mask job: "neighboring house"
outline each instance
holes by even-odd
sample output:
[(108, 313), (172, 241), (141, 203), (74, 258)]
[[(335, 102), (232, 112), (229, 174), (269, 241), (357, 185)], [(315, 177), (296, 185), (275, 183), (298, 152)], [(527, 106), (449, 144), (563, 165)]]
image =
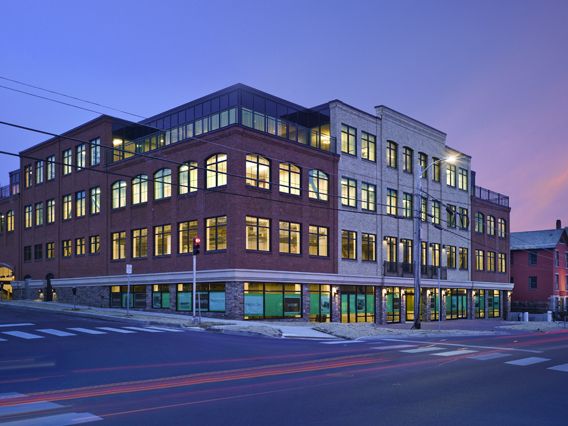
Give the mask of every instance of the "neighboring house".
[(556, 229), (524, 232), (516, 232), (511, 234), (511, 280), (514, 284), (512, 299), (512, 311), (527, 311), (535, 313), (540, 313), (550, 310), (554, 312), (566, 311), (568, 307), (568, 234), (566, 228), (562, 228), (561, 221), (557, 220)]

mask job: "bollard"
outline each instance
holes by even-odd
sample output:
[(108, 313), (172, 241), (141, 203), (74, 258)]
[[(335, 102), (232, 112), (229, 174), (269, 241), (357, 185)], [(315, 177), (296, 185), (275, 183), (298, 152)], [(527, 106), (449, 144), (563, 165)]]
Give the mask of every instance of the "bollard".
[(529, 313), (527, 312), (523, 312), (522, 315), (522, 321), (524, 322), (528, 322), (529, 320)]

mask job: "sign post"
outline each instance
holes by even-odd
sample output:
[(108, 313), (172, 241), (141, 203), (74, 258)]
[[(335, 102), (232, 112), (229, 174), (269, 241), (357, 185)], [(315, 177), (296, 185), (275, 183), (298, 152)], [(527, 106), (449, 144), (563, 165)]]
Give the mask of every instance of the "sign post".
[(127, 264), (126, 266), (127, 284), (127, 316), (130, 316), (130, 300), (131, 296), (130, 287), (130, 278), (133, 269), (131, 264)]
[(197, 256), (200, 252), (200, 245), (201, 239), (197, 236), (193, 238), (192, 243), (193, 276), (192, 295), (192, 307), (193, 323), (197, 322), (201, 323), (201, 304), (200, 297), (198, 301), (199, 305), (199, 321), (196, 317), (196, 268)]

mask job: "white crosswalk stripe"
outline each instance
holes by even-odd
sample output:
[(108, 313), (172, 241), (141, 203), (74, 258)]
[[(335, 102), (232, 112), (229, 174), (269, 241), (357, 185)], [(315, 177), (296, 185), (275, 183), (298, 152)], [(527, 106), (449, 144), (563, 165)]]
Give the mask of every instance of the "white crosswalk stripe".
[(36, 331), (51, 335), (57, 336), (60, 337), (65, 337), (74, 336), (77, 334), (67, 332), (65, 331), (54, 329), (37, 329), (39, 330), (34, 330)]
[(491, 353), (472, 356), (467, 357), (468, 359), (472, 359), (482, 361), (492, 360), (494, 359), (506, 357), (511, 356), (511, 355), (512, 354), (496, 352), (498, 353)]
[(94, 335), (107, 334), (106, 332), (98, 330), (84, 328), (80, 327), (75, 327), (77, 328), (67, 328), (70, 330), (81, 333), (90, 334)]
[(440, 347), (432, 346), (428, 346), (430, 347), (424, 347), (413, 349), (403, 350), (400, 352), (413, 354), (418, 353), (422, 353), (436, 351), (444, 350), (444, 348)]
[(528, 366), (548, 361), (551, 360), (547, 358), (535, 357), (527, 357), (529, 358), (524, 358), (516, 360), (504, 362), (507, 364), (519, 366)]
[(163, 327), (153, 326), (149, 326), (146, 328), (152, 329), (164, 331), (171, 332), (183, 333), (183, 330), (176, 329)]
[(32, 326), (36, 324), (30, 323), (13, 323), (11, 324), (0, 324), (0, 328), (10, 328), (24, 326)]
[(97, 329), (118, 333), (127, 334), (136, 333), (135, 331), (122, 329), (118, 328), (110, 327), (97, 327)]
[(161, 333), (164, 331), (147, 328), (137, 327), (132, 326), (124, 327), (124, 328), (130, 330), (146, 332), (153, 333)]
[(67, 413), (22, 420), (4, 423), (4, 426), (62, 426), (73, 425), (97, 421), (103, 420), (102, 418), (90, 413), (77, 413), (73, 412), (71, 413)]
[(26, 403), (18, 404), (10, 406), (6, 406), (0, 407), (0, 418), (11, 415), (35, 412), (54, 409), (62, 407), (60, 404), (44, 401), (40, 401), (38, 402)]
[(332, 341), (324, 341), (319, 343), (326, 344), (349, 344), (360, 343), (364, 343), (363, 341), (349, 340), (336, 340)]
[(547, 368), (550, 370), (565, 372), (568, 372), (568, 364), (563, 364), (559, 365)]
[(387, 346), (383, 346), (371, 347), (371, 349), (376, 350), (393, 350), (407, 348), (415, 347), (417, 345), (385, 345)]
[(475, 350), (471, 350), (461, 349), (459, 350), (449, 351), (431, 354), (431, 355), (445, 357), (457, 356), (472, 353), (479, 352)]
[(18, 331), (6, 331), (1, 333), (3, 333), (3, 334), (28, 340), (35, 339), (41, 339), (45, 337), (45, 336), (38, 335), (30, 333)]

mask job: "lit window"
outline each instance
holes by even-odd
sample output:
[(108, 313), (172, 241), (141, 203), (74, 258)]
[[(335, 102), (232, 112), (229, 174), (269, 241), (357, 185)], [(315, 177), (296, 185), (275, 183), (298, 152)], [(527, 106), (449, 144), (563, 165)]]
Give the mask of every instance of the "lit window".
[(248, 154), (246, 157), (246, 185), (252, 186), (264, 189), (270, 189), (270, 161), (266, 158), (256, 154)]
[(376, 136), (362, 131), (361, 138), (361, 158), (371, 161), (376, 162)]
[(427, 214), (427, 209), (428, 205), (427, 198), (422, 196), (421, 199), (420, 214), (422, 223), (427, 221), (428, 212)]
[(487, 254), (487, 271), (490, 272), (495, 272), (496, 268), (496, 253), (491, 251), (488, 251)]
[(186, 194), (190, 192), (195, 192), (198, 188), (198, 173), (197, 162), (188, 162), (180, 166), (178, 170), (178, 188), (179, 194)]
[(98, 137), (97, 139), (91, 140), (90, 143), (90, 162), (91, 166), (95, 166), (100, 164), (101, 156), (100, 140)]
[(447, 185), (451, 187), (456, 187), (456, 166), (452, 164), (447, 164), (446, 169)]
[(31, 228), (33, 225), (33, 206), (31, 205), (26, 205), (24, 209), (24, 227), (27, 228)]
[(154, 255), (157, 256), (171, 255), (171, 225), (162, 225), (154, 227)]
[(467, 169), (459, 168), (458, 181), (458, 187), (459, 189), (464, 191), (468, 191), (468, 171)]
[(73, 195), (70, 194), (63, 196), (62, 211), (62, 219), (64, 220), (68, 220), (72, 218), (72, 213), (73, 201), (72, 196)]
[(183, 254), (192, 253), (193, 247), (193, 238), (198, 237), (198, 223), (196, 219), (191, 221), (185, 221), (178, 224), (178, 253)]
[(328, 256), (328, 237), (329, 231), (327, 227), (309, 225), (309, 254), (312, 256), (319, 256), (324, 257)]
[(457, 217), (456, 211), (457, 209), (455, 205), (448, 204), (446, 208), (447, 218), (447, 224), (448, 228), (456, 228), (457, 224), (456, 219), (456, 215)]
[(206, 159), (206, 188), (213, 188), (223, 186), (227, 184), (227, 154), (216, 154)]
[(398, 254), (397, 237), (387, 236), (384, 239), (386, 243), (386, 261), (391, 267), (398, 262)]
[(426, 170), (428, 166), (428, 158), (427, 154), (423, 153), (424, 152), (419, 152), (419, 164), (421, 168), (422, 174), (422, 178), (427, 178), (427, 172)]
[(493, 216), (488, 215), (487, 218), (487, 234), (491, 236), (494, 236), (495, 234), (495, 217)]
[(469, 229), (469, 213), (468, 209), (464, 207), (460, 207), (459, 210), (459, 225), (460, 229), (465, 230)]
[(132, 230), (132, 258), (142, 258), (147, 257), (148, 249), (148, 232), (147, 228), (142, 228), (140, 229), (136, 229)]
[(476, 270), (479, 271), (484, 271), (485, 267), (485, 254), (483, 250), (477, 249), (475, 250), (476, 266)]
[(361, 186), (361, 209), (369, 211), (376, 211), (376, 186), (365, 182), (363, 182)]
[(387, 215), (396, 216), (398, 215), (398, 193), (396, 190), (388, 188), (387, 191), (387, 202), (386, 211)]
[(29, 189), (32, 185), (33, 177), (33, 170), (31, 165), (26, 165), (24, 168), (24, 187)]
[(55, 166), (56, 161), (54, 155), (50, 155), (52, 156), (47, 157), (47, 161), (46, 176), (47, 180), (50, 181), (55, 179), (56, 170)]
[(85, 255), (86, 249), (85, 239), (86, 238), (82, 237), (80, 238), (76, 238), (75, 241), (75, 255), (77, 256), (81, 256)]
[(79, 171), (85, 168), (86, 164), (86, 146), (85, 144), (81, 144), (76, 147), (76, 167), (77, 171)]
[(413, 216), (413, 195), (407, 192), (403, 193), (402, 206), (402, 215), (404, 218), (411, 219)]
[(309, 171), (309, 198), (326, 201), (328, 200), (328, 178), (327, 174), (322, 171), (314, 169)]
[(127, 185), (125, 181), (117, 181), (112, 184), (112, 208), (115, 209), (122, 208), (126, 206), (126, 190)]
[(221, 217), (206, 218), (206, 251), (212, 251), (227, 250), (227, 216), (219, 216)]
[(53, 242), (47, 242), (46, 245), (46, 259), (51, 259), (55, 258), (55, 243)]
[(506, 273), (507, 269), (506, 262), (506, 254), (504, 253), (498, 253), (498, 272), (501, 273)]
[(475, 226), (474, 228), (476, 233), (484, 233), (485, 227), (485, 217), (483, 213), (479, 212), (478, 211), (475, 215)]
[(463, 247), (459, 247), (459, 269), (462, 270), (467, 270), (468, 268), (469, 261), (468, 256), (468, 248)]
[(301, 225), (298, 223), (289, 222), (285, 221), (279, 221), (279, 249), (280, 253), (299, 254), (301, 253)]
[(148, 175), (139, 175), (132, 179), (132, 204), (134, 205), (148, 202)]
[(45, 164), (43, 160), (38, 160), (40, 161), (36, 161), (36, 168), (35, 172), (36, 184), (40, 184), (44, 182), (44, 164)]
[(403, 150), (403, 171), (407, 172), (408, 173), (413, 173), (413, 151), (412, 149), (408, 147), (404, 147)]
[(84, 191), (80, 191), (76, 193), (76, 204), (75, 208), (76, 212), (76, 217), (80, 217), (85, 216), (86, 212), (86, 192)]
[(400, 243), (402, 247), (402, 254), (403, 272), (408, 272), (412, 268), (413, 258), (413, 240), (409, 239), (400, 239)]
[(357, 201), (356, 197), (357, 193), (357, 184), (356, 180), (345, 177), (341, 179), (341, 202), (343, 206), (357, 207)]
[(120, 232), (115, 232), (111, 234), (112, 248), (112, 260), (121, 260), (126, 258), (126, 231)]
[(393, 168), (397, 168), (398, 166), (398, 147), (396, 143), (392, 141), (387, 141), (386, 156), (387, 166)]
[(456, 269), (456, 260), (457, 262), (456, 255), (456, 247), (454, 246), (448, 245), (446, 246), (445, 247), (446, 251), (447, 267), (450, 269)]
[[(505, 238), (507, 234), (506, 223), (505, 219), (501, 218), (499, 218), (498, 221), (498, 237), (503, 238)], [(568, 267), (568, 263), (567, 261), (567, 265)]]
[(171, 197), (171, 169), (159, 169), (154, 175), (154, 199), (157, 200), (166, 198)]
[(95, 254), (100, 253), (100, 246), (101, 248), (100, 241), (100, 236), (98, 235), (94, 235), (89, 237), (89, 253), (91, 254)]
[(247, 216), (246, 219), (246, 250), (266, 251), (270, 251), (270, 220), (262, 218)]
[(51, 199), (46, 201), (46, 221), (49, 225), (55, 222), (55, 199)]
[(89, 190), (90, 206), (90, 214), (96, 214), (100, 213), (101, 205), (101, 191), (100, 187), (94, 187)]
[(441, 162), (439, 158), (433, 157), (432, 158), (432, 163), (433, 161), (432, 170), (432, 181), (436, 182), (440, 182), (441, 180)]
[(71, 257), (73, 251), (72, 240), (62, 240), (62, 256), (65, 257)]
[(40, 202), (35, 204), (35, 222), (36, 226), (40, 226), (43, 225), (44, 221), (44, 206), (43, 202)]
[(357, 233), (354, 231), (342, 230), (342, 259), (349, 260), (357, 260)]
[(356, 156), (357, 151), (356, 144), (356, 137), (357, 133), (356, 129), (347, 125), (342, 124), (341, 137), (341, 151), (350, 155)]
[(362, 233), (362, 261), (376, 261), (376, 235), (369, 233)]
[(286, 163), (281, 163), (279, 167), (279, 190), (280, 192), (292, 195), (301, 195), (301, 173), (300, 168), (292, 164)]
[(72, 173), (72, 149), (68, 149), (63, 151), (63, 175), (68, 175)]
[(6, 226), (7, 232), (13, 232), (15, 228), (15, 221), (14, 212), (13, 210), (9, 210), (6, 214)]

